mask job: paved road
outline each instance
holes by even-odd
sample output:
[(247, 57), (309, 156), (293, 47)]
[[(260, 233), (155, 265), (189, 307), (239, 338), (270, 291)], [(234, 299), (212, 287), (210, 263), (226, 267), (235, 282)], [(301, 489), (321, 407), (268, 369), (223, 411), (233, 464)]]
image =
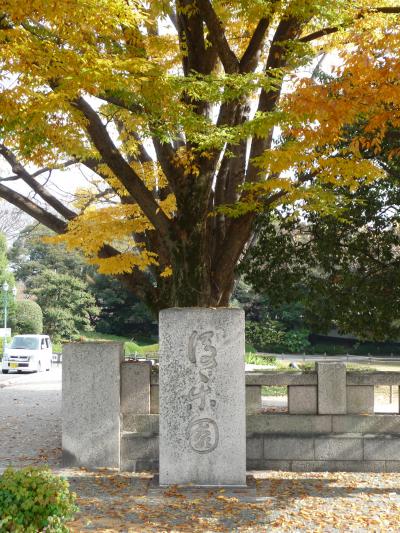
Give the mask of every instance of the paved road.
[(53, 380), (55, 375), (59, 377), (57, 379), (61, 380), (61, 365), (53, 364), (51, 372), (31, 373), (24, 373), (10, 372), (7, 374), (0, 373), (0, 385), (8, 382), (19, 383), (33, 382), (33, 383), (42, 381), (46, 382), (50, 379)]
[(59, 467), (61, 454), (61, 368), (55, 368), (48, 372), (29, 374), (19, 374), (1, 375), (0, 388), (0, 471), (10, 464), (21, 467), (31, 464), (48, 464)]

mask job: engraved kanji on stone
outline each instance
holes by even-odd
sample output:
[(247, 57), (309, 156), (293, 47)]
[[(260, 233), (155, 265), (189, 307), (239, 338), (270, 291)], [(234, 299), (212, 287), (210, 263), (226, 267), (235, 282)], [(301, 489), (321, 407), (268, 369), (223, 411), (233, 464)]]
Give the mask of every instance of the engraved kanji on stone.
[(204, 454), (212, 452), (218, 446), (219, 440), (219, 432), (218, 427), (215, 421), (209, 418), (203, 418), (201, 419), (193, 420), (189, 425), (186, 432), (186, 437), (192, 450), (200, 454)]
[(211, 342), (215, 332), (209, 331), (200, 334), (196, 331), (193, 331), (189, 338), (188, 355), (189, 360), (196, 365), (197, 365), (204, 369), (209, 370), (215, 368), (217, 365), (216, 358), (217, 352), (215, 347)]
[(205, 387), (206, 386), (202, 383), (198, 389), (195, 386), (191, 388), (187, 397), (190, 403), (191, 402), (198, 399), (200, 400), (199, 410), (204, 410), (206, 402), (206, 394), (210, 393), (211, 391), (210, 387), (209, 386)]

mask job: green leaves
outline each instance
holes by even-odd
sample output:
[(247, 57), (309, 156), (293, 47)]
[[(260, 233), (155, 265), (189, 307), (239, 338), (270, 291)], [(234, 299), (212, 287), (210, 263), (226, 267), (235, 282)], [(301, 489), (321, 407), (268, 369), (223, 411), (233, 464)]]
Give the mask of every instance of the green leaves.
[(33, 533), (44, 530), (50, 533), (68, 533), (68, 528), (64, 525), (78, 509), (75, 504), (76, 495), (69, 491), (69, 485), (67, 481), (55, 475), (47, 468), (27, 467), (17, 471), (12, 468), (7, 468), (0, 478), (0, 531), (12, 531), (16, 533)]

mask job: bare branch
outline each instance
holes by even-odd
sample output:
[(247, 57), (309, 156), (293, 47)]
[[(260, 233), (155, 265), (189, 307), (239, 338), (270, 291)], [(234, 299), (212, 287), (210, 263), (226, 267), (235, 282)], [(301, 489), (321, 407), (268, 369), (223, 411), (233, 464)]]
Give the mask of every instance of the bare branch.
[(23, 166), (9, 148), (2, 144), (0, 144), (0, 153), (10, 165), (14, 173), (22, 179), (28, 185), (47, 203), (63, 217), (68, 220), (72, 220), (76, 215), (76, 213), (67, 207), (58, 199), (54, 196), (31, 175)]
[(5, 186), (0, 183), (0, 197), (17, 207), (50, 229), (60, 234), (65, 232), (67, 228), (67, 223), (33, 202), (29, 199), (13, 190)]
[(45, 167), (29, 175), (33, 178), (38, 176), (44, 173), (49, 172), (53, 170), (59, 170), (64, 169), (75, 164), (76, 164), (76, 160), (72, 159), (67, 161), (61, 165), (58, 166), (54, 168), (55, 167), (49, 168), (51, 167)]

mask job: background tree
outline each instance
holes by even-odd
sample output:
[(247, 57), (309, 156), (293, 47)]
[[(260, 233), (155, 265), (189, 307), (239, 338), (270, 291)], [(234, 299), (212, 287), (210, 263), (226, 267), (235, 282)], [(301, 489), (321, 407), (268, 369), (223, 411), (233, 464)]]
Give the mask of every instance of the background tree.
[(30, 225), (25, 228), (14, 242), (9, 252), (9, 257), (16, 279), (24, 283), (28, 291), (34, 287), (36, 276), (40, 275), (45, 270), (50, 270), (58, 274), (68, 274), (82, 281), (96, 300), (96, 306), (100, 309), (93, 325), (99, 332), (129, 337), (150, 336), (156, 333), (157, 327), (155, 320), (146, 305), (126, 289), (118, 279), (98, 274), (95, 267), (86, 263), (82, 254), (78, 250), (70, 251), (62, 244), (49, 244), (44, 242), (43, 238), (54, 234), (42, 225)]
[(94, 268), (86, 263), (83, 256), (77, 251), (68, 251), (65, 246), (60, 244), (51, 246), (45, 243), (43, 239), (53, 234), (50, 230), (41, 225), (36, 224), (34, 225), (29, 225), (22, 229), (13, 243), (9, 251), (8, 256), (16, 279), (23, 282), (29, 290), (32, 285), (34, 278), (45, 270), (51, 270), (59, 274), (68, 274), (87, 282), (94, 273)]
[(96, 331), (104, 333), (131, 337), (135, 339), (157, 337), (158, 331), (157, 321), (145, 303), (140, 301), (135, 295), (127, 291), (119, 280), (108, 276), (102, 275), (95, 273), (92, 279), (93, 283), (89, 285), (89, 289), (96, 299), (96, 302), (99, 308), (99, 314), (95, 325)]
[(292, 353), (304, 352), (310, 345), (309, 339), (310, 332), (305, 325), (304, 316), (304, 308), (300, 299), (288, 302), (283, 299), (274, 303), (265, 293), (255, 291), (253, 287), (240, 279), (235, 288), (231, 305), (238, 306), (244, 309), (246, 318), (246, 340), (252, 347), (247, 348), (265, 352)]
[(43, 314), (39, 305), (34, 300), (18, 300), (15, 304), (15, 315), (13, 323), (13, 334), (43, 334)]
[[(385, 169), (387, 177), (371, 184), (366, 184), (354, 191), (347, 187), (336, 188), (331, 184), (324, 185), (327, 193), (342, 199), (340, 216), (302, 211), (296, 213), (290, 208), (281, 211), (279, 216), (264, 215), (258, 219), (258, 240), (249, 252), (242, 266), (245, 277), (255, 290), (267, 295), (275, 305), (286, 303), (301, 302), (304, 306), (304, 318), (309, 328), (314, 332), (326, 333), (331, 328), (338, 327), (340, 331), (356, 335), (362, 339), (380, 340), (397, 339), (400, 334), (400, 323), (397, 319), (400, 312), (400, 285), (398, 274), (400, 267), (400, 235), (399, 231), (400, 215), (400, 158), (392, 155), (400, 145), (400, 138), (397, 130), (391, 129), (382, 141), (382, 148), (377, 155), (373, 149), (363, 149), (364, 158), (373, 158), (376, 164)], [(337, 149), (345, 149), (360, 130), (354, 130), (347, 142), (343, 142)]]
[[(326, 205), (326, 197), (319, 198), (319, 181), (333, 174), (337, 182), (356, 184), (377, 177), (376, 168), (353, 158), (324, 157), (312, 148), (329, 132), (322, 121), (319, 130), (315, 118), (321, 107), (318, 98), (304, 100), (306, 108), (312, 99), (312, 121), (306, 122), (302, 108), (279, 106), (283, 81), (334, 44), (346, 51), (373, 32), (374, 39), (370, 43), (371, 70), (385, 70), (399, 59), (386, 48), (397, 46), (399, 34), (395, 19), (389, 13), (400, 13), (396, 2), (389, 1), (382, 7), (377, 1), (342, 2), (321, 1), (231, 1), (189, 0), (140, 2), (63, 0), (55, 4), (42, 0), (33, 4), (20, 0), (4, 1), (0, 18), (3, 83), (0, 99), (2, 113), (0, 153), (13, 170), (3, 181), (20, 180), (34, 192), (36, 201), (0, 182), (0, 195), (64, 237), (69, 246), (82, 248), (88, 260), (99, 265), (101, 273), (115, 274), (155, 309), (174, 305), (223, 306), (229, 303), (238, 261), (251, 240), (255, 211), (301, 198)], [(94, 172), (92, 188), (81, 190), (75, 206), (67, 206), (41, 181), (55, 168), (66, 168), (77, 163)], [(396, 79), (386, 75), (367, 113), (391, 99)], [(277, 124), (286, 131), (289, 124), (293, 140), (298, 135), (300, 149), (294, 141), (283, 143), (280, 150), (273, 149), (273, 133)], [(329, 109), (337, 112), (334, 131), (356, 116), (330, 102)], [(292, 179), (284, 173), (291, 165), (297, 168), (299, 179)], [(364, 66), (364, 54), (359, 54), (351, 67)], [(390, 38), (385, 42), (387, 25), (391, 23)], [(310, 134), (312, 123), (320, 136)]]
[[(7, 307), (8, 315), (7, 326), (12, 328), (15, 321), (15, 302), (12, 294), (12, 290), (15, 285), (15, 280), (13, 274), (9, 269), (7, 254), (7, 242), (4, 234), (0, 232), (0, 327), (4, 327), (4, 316), (5, 298), (7, 298)], [(7, 295), (2, 289), (4, 282), (8, 282), (9, 288)]]
[(76, 338), (81, 331), (90, 331), (94, 320), (98, 314), (98, 309), (95, 304), (95, 300), (88, 290), (86, 285), (79, 279), (67, 274), (59, 274), (49, 270), (45, 270), (35, 277), (30, 291), (35, 297), (43, 312), (43, 323), (45, 332), (51, 336), (55, 341)]

